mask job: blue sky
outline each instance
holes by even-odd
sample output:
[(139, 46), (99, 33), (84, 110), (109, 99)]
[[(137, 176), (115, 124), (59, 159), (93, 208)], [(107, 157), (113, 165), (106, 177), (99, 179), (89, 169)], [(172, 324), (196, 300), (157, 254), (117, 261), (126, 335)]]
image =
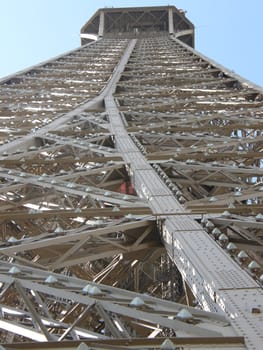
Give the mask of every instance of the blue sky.
[(184, 0), (166, 1), (148, 0), (132, 1), (99, 0), (95, 1), (83, 0), (0, 0), (0, 78), (70, 50), (80, 45), (79, 34), (80, 28), (93, 14), (99, 7), (155, 6), (169, 4), (187, 10), (187, 17), (196, 25), (196, 49), (247, 79), (252, 81), (259, 85), (263, 86), (263, 72), (262, 68), (263, 54), (262, 38), (263, 34), (262, 18), (263, 10), (263, 0)]

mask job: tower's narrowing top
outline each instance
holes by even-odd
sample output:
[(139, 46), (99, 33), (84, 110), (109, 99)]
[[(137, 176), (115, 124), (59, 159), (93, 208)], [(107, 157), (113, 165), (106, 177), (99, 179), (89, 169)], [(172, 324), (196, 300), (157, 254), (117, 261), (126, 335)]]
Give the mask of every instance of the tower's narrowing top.
[(149, 36), (154, 33), (175, 35), (190, 46), (194, 46), (194, 25), (185, 17), (185, 12), (173, 6), (159, 6), (155, 7), (139, 7), (117, 8), (105, 8), (99, 9), (85, 25), (81, 28), (81, 35), (82, 45), (92, 40), (95, 40), (101, 37), (107, 36), (122, 37), (128, 37)]

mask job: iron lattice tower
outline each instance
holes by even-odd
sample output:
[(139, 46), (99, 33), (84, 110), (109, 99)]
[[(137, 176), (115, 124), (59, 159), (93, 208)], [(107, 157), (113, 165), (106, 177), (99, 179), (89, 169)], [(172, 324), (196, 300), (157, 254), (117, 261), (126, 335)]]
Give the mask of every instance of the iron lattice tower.
[(82, 47), (2, 80), (0, 95), (1, 104), (0, 155), (1, 198), (0, 336), (4, 349), (202, 349), (261, 349), (263, 339), (262, 202), (263, 191), (262, 180), (262, 90), (232, 73), (194, 50), (194, 28), (183, 12), (172, 6), (162, 7), (118, 9), (100, 9), (81, 30)]

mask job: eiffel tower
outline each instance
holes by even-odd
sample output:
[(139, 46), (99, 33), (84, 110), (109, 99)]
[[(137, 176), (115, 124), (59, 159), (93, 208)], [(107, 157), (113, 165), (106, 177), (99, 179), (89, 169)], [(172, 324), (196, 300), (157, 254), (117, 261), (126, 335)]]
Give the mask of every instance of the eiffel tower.
[(0, 247), (0, 349), (76, 349), (80, 350), (125, 349), (262, 349), (263, 339), (263, 251), (262, 242), (263, 232), (262, 133), (263, 97), (261, 89), (194, 50), (194, 27), (182, 11), (173, 6), (133, 8), (107, 8), (98, 10), (81, 30), (81, 47), (77, 49), (8, 77), (0, 81), (1, 120), (0, 139), (0, 209), (1, 238)]

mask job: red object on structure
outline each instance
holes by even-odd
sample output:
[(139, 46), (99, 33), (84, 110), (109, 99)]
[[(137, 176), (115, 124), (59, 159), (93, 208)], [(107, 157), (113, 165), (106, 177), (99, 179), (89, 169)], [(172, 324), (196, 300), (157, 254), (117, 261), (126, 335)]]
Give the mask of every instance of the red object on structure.
[(120, 192), (125, 194), (134, 195), (135, 193), (134, 187), (133, 186), (130, 181), (124, 181), (121, 185), (119, 190)]

